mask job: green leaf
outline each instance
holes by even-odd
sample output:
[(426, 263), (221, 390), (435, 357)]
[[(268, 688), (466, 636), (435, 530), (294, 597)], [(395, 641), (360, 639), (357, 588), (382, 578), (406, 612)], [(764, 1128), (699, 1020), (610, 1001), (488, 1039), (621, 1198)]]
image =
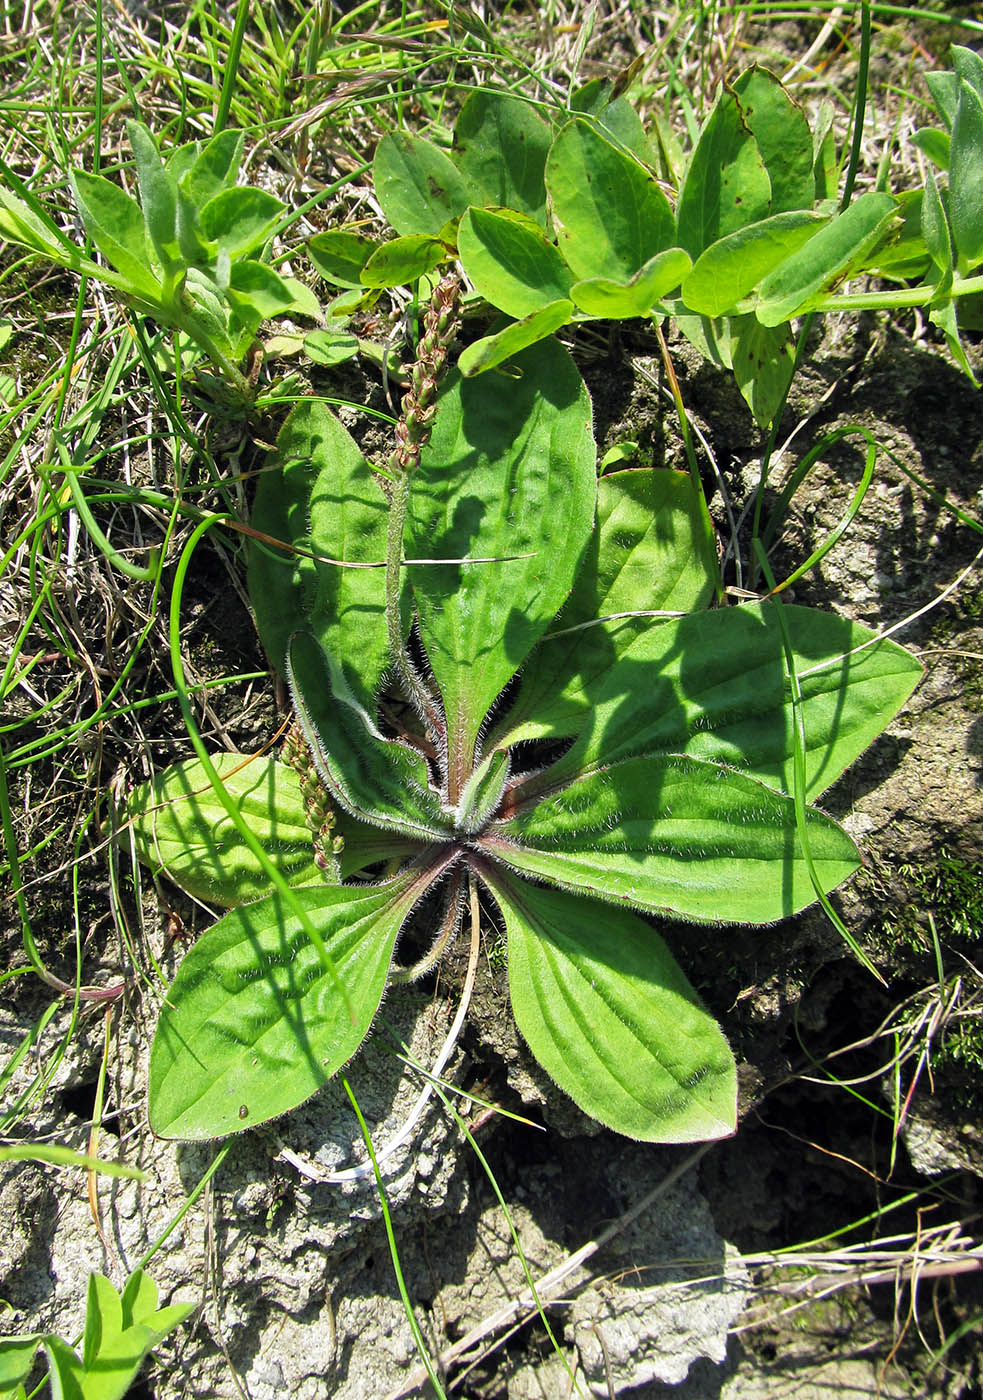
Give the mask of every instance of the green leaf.
[(454, 130), (454, 159), (462, 178), (481, 198), (472, 202), (519, 211), (546, 225), (545, 162), (552, 138), (550, 127), (526, 101), (501, 92), (479, 88), (470, 94), (459, 113)]
[(49, 1380), (51, 1387), (53, 1400), (89, 1400), (84, 1387), (84, 1375), (82, 1366), (76, 1354), (62, 1339), (55, 1335), (48, 1334), (43, 1341), (49, 1364)]
[(462, 218), (458, 234), (459, 255), (466, 274), (478, 292), (493, 306), (517, 319), (526, 317), (552, 303), (568, 297), (572, 277), (557, 249), (536, 226), (507, 214), (472, 208)]
[(123, 1318), (120, 1298), (109, 1279), (98, 1273), (92, 1272), (88, 1280), (86, 1315), (83, 1342), (83, 1366), (87, 1371), (92, 1368), (103, 1342), (119, 1336), (123, 1328)]
[(180, 185), (195, 206), (201, 207), (222, 191), (235, 185), (241, 161), (244, 143), (244, 133), (230, 128), (225, 128), (214, 135), (200, 151), (185, 172), (178, 176)]
[(199, 214), (202, 233), (205, 238), (216, 242), (233, 260), (249, 254), (262, 247), (267, 241), (286, 206), (279, 200), (261, 189), (245, 186), (238, 186), (222, 190), (201, 207)]
[(407, 517), (406, 554), (417, 558), (494, 558), (501, 562), (445, 565), (410, 565), (407, 569), (418, 605), (421, 636), (443, 699), (450, 730), (451, 802), (471, 771), (476, 737), (490, 707), (545, 630), (571, 588), (592, 528), (596, 488), (595, 458), (590, 405), (585, 387), (568, 354), (554, 341), (546, 341), (524, 352), (517, 362), (522, 376), (515, 381), (492, 375), (470, 380), (450, 375), (440, 395), (433, 433), (412, 484)]
[(926, 247), (933, 262), (943, 276), (951, 275), (953, 268), (953, 251), (948, 222), (933, 172), (929, 169), (926, 173), (925, 187), (921, 199), (920, 220), (921, 232)]
[(534, 1055), (554, 1080), (588, 1114), (618, 1132), (651, 1142), (687, 1142), (718, 1138), (733, 1133), (736, 1121), (736, 1068), (728, 1045), (657, 933), (628, 911), (608, 909), (601, 918), (589, 902), (562, 892), (537, 888), (489, 869), (487, 879), (504, 916), (507, 931), (510, 993), (516, 1022)]
[(229, 913), (199, 939), (182, 963), (162, 1009), (149, 1061), (149, 1124), (159, 1137), (199, 1140), (228, 1135), (285, 1113), (315, 1093), (347, 1062), (364, 1039), (382, 997), (398, 931), (422, 891), (420, 875), (406, 874), (375, 888), (328, 887), (297, 891), (303, 908), (316, 921), (355, 1015), (351, 1015), (298, 921), (273, 895)]
[(598, 127), (617, 145), (634, 155), (646, 165), (652, 166), (655, 159), (653, 149), (637, 112), (626, 97), (609, 98), (613, 87), (611, 80), (598, 78), (588, 81), (573, 93), (570, 103), (571, 110), (593, 118)]
[(757, 287), (766, 275), (788, 256), (802, 246), (828, 221), (827, 217), (806, 211), (781, 213), (737, 230), (714, 243), (702, 253), (682, 284), (681, 294), (686, 306), (699, 314), (715, 318), (730, 310)]
[(362, 289), (361, 274), (366, 264), (379, 245), (372, 239), (360, 234), (343, 229), (326, 231), (309, 240), (306, 250), (322, 277), (334, 284), (355, 289)]
[(76, 203), (87, 233), (102, 254), (130, 283), (135, 294), (151, 301), (157, 301), (161, 293), (160, 282), (151, 270), (152, 262), (143, 215), (137, 203), (120, 188), (103, 177), (90, 175), (82, 171), (72, 171), (70, 179)]
[[(668, 754), (608, 762), (526, 807), (522, 787), (515, 792), (519, 815), (488, 828), (478, 845), (512, 869), (576, 893), (586, 893), (650, 913), (706, 922), (766, 923), (794, 914), (818, 898), (797, 836), (794, 800), (725, 765)], [(832, 820), (811, 808), (806, 815), (813, 864), (824, 891), (834, 888), (856, 871), (861, 861), (851, 840)]]
[(340, 673), (340, 663), (329, 656), (312, 634), (301, 632), (292, 637), (288, 651), (288, 677), (297, 716), (326, 787), (346, 811), (375, 824), (422, 841), (438, 840), (450, 832), (450, 817), (442, 814), (439, 801), (431, 789), (426, 761), (417, 750), (382, 737), (371, 714), (353, 696)]
[[(126, 804), (138, 857), (155, 872), (163, 873), (188, 894), (229, 907), (258, 897), (269, 889), (269, 881), (216, 795), (199, 761), (185, 761), (163, 770), (133, 791)], [(227, 753), (215, 755), (212, 760), (229, 795), (286, 880), (293, 885), (321, 884), (325, 878), (314, 858), (313, 844), (298, 776), (293, 769), (270, 758)]]
[(42, 1340), (42, 1334), (30, 1334), (25, 1336), (0, 1338), (0, 1395), (7, 1395), (19, 1389), (26, 1380), (33, 1368), (35, 1356)]
[(566, 124), (554, 142), (547, 163), (547, 184), (561, 253), (578, 279), (605, 277), (621, 281), (629, 280), (650, 259), (674, 244), (672, 211), (664, 194), (646, 169), (634, 158), (622, 152), (582, 118)]
[(124, 1327), (129, 1327), (135, 1324), (148, 1323), (157, 1311), (158, 1291), (155, 1283), (143, 1270), (137, 1269), (127, 1278), (120, 1300), (122, 1319)]
[(177, 239), (177, 188), (173, 177), (163, 166), (157, 146), (148, 129), (139, 122), (129, 120), (126, 125), (135, 160), (140, 199), (147, 230), (164, 267), (180, 262), (180, 251)]
[(957, 45), (952, 45), (950, 50), (954, 71), (961, 82), (972, 88), (981, 99), (983, 99), (983, 58), (976, 51), (965, 46)]
[(948, 171), (950, 162), (951, 139), (948, 132), (944, 132), (936, 128), (922, 128), (913, 132), (910, 139), (940, 170)]
[(730, 89), (724, 89), (707, 119), (691, 158), (678, 201), (676, 214), (677, 240), (696, 262), (702, 252), (720, 239), (740, 228), (767, 218), (771, 213), (771, 183), (756, 141), (745, 123), (738, 99)]
[(573, 302), (560, 298), (492, 335), (475, 341), (462, 352), (458, 361), (458, 368), (463, 377), (472, 378), (509, 361), (528, 348), (546, 340), (571, 320), (574, 311)]
[(410, 284), (433, 270), (448, 257), (447, 247), (439, 240), (425, 235), (410, 235), (382, 244), (372, 252), (360, 274), (362, 285), (371, 288), (388, 288)]
[(959, 270), (965, 274), (974, 269), (983, 259), (983, 96), (963, 80), (960, 85), (960, 95), (952, 130), (949, 173), (951, 223)]
[(389, 659), (384, 609), (385, 568), (341, 567), (344, 562), (385, 564), (388, 505), (374, 475), (351, 437), (325, 405), (304, 401), (292, 411), (280, 432), (270, 466), (261, 474), (251, 518), (252, 527), (282, 546), (251, 540), (248, 581), (260, 635), (275, 666), (283, 672), (288, 639), (300, 627), (309, 625), (323, 646), (343, 662), (347, 681), (362, 704), (370, 707)]
[(681, 248), (670, 248), (650, 258), (634, 276), (624, 283), (607, 278), (592, 278), (576, 282), (569, 293), (577, 306), (588, 315), (613, 319), (629, 319), (647, 315), (658, 301), (679, 285), (692, 266), (689, 256)]
[(307, 355), (313, 362), (326, 366), (332, 366), (346, 362), (358, 354), (359, 348), (359, 338), (348, 331), (324, 329), (311, 332), (304, 338), (304, 348)]
[[(586, 769), (640, 753), (683, 754), (728, 764), (785, 792), (792, 792), (794, 748), (790, 688), (775, 605), (767, 603), (694, 614), (640, 630), (622, 647), (615, 663), (587, 691), (592, 707), (589, 724), (572, 750), (544, 775), (543, 783), (557, 783)], [(813, 609), (783, 605), (803, 698), (801, 710), (806, 739), (806, 798), (816, 798), (871, 744), (912, 692), (923, 671), (919, 663), (896, 644), (881, 639), (862, 626)]]
[(813, 235), (804, 246), (787, 258), (765, 278), (760, 287), (756, 315), (764, 326), (775, 326), (809, 309), (810, 301), (868, 255), (896, 215), (896, 202), (889, 194), (870, 192), (861, 196), (844, 211)]
[(376, 196), (386, 218), (399, 235), (422, 234), (439, 236), (447, 223), (461, 215), (474, 200), (471, 187), (448, 156), (428, 140), (402, 132), (385, 135), (378, 145), (373, 164), (373, 177)]
[(763, 326), (753, 314), (730, 318), (729, 330), (731, 337), (731, 364), (738, 386), (758, 425), (767, 429), (781, 409), (794, 372), (795, 348), (788, 324), (771, 327)]
[(591, 692), (639, 630), (654, 625), (649, 617), (627, 623), (619, 615), (643, 610), (687, 613), (705, 608), (713, 597), (719, 578), (714, 534), (704, 502), (686, 473), (644, 469), (608, 473), (598, 482), (597, 525), (569, 600), (522, 672), (518, 696), (490, 743), (506, 746), (527, 739), (578, 734), (591, 708)]
[(254, 332), (261, 322), (295, 309), (295, 297), (293, 291), (283, 278), (267, 264), (251, 259), (236, 259), (230, 268), (228, 298), (245, 324)]
[(925, 74), (925, 81), (947, 132), (951, 132), (958, 104), (960, 88), (960, 80), (957, 72), (939, 71)]
[(770, 186), (769, 213), (775, 215), (788, 211), (812, 209), (815, 197), (814, 157), (812, 135), (802, 110), (789, 96), (777, 78), (766, 69), (755, 66), (743, 73), (733, 84), (743, 120), (753, 136), (768, 175)]

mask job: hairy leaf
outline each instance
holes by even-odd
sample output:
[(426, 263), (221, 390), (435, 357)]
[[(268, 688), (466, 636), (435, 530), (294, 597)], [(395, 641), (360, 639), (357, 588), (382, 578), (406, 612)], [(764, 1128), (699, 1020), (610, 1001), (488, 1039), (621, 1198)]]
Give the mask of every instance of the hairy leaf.
[[(193, 896), (228, 907), (254, 899), (269, 890), (269, 880), (219, 801), (199, 761), (185, 761), (160, 772), (134, 790), (126, 803), (138, 856), (155, 872), (161, 872)], [(321, 884), (325, 878), (316, 863), (299, 780), (294, 770), (269, 758), (255, 758), (241, 754), (218, 754), (212, 760), (229, 795), (286, 880), (293, 885)]]
[[(647, 912), (707, 922), (768, 923), (793, 914), (818, 898), (798, 837), (793, 799), (721, 764), (670, 755), (629, 759), (598, 766), (553, 795), (541, 796), (509, 820), (488, 827), (478, 844), (511, 868), (569, 890), (584, 893)], [(861, 862), (851, 839), (828, 816), (807, 808), (807, 827), (814, 869), (825, 892), (852, 875)], [(523, 788), (519, 788), (514, 801), (522, 804)]]
[(717, 1138), (734, 1132), (736, 1116), (736, 1071), (732, 1055), (718, 1026), (704, 1009), (659, 935), (635, 916), (621, 909), (598, 910), (579, 897), (514, 881), (495, 868), (486, 877), (503, 914), (507, 929), (510, 994), (516, 1021), (531, 1050), (556, 1083), (587, 1113), (616, 1131), (638, 1139), (661, 1142), (684, 1142)]
[(136, 202), (109, 180), (80, 171), (73, 171), (70, 178), (75, 199), (87, 233), (100, 251), (114, 267), (128, 279), (135, 294), (156, 301), (161, 293), (160, 282), (152, 270), (152, 261), (143, 214)]
[(410, 557), (496, 559), (491, 563), (409, 566), (408, 571), (418, 605), (421, 635), (444, 702), (450, 733), (451, 803), (455, 802), (472, 766), (477, 736), (488, 710), (544, 631), (570, 590), (592, 529), (596, 488), (594, 449), (589, 398), (572, 361), (554, 340), (526, 350), (517, 362), (522, 377), (514, 381), (490, 375), (468, 381), (452, 374), (441, 392), (432, 439), (423, 454), (410, 494), (405, 549)]
[(317, 924), (348, 997), (351, 1013), (298, 921), (274, 895), (230, 912), (201, 937), (182, 962), (162, 1010), (150, 1057), (149, 1124), (159, 1137), (200, 1140), (234, 1133), (289, 1111), (316, 1092), (344, 1065), (365, 1038), (381, 1000), (399, 929), (422, 891), (420, 874), (405, 874), (376, 888), (327, 887), (298, 891), (297, 898)]

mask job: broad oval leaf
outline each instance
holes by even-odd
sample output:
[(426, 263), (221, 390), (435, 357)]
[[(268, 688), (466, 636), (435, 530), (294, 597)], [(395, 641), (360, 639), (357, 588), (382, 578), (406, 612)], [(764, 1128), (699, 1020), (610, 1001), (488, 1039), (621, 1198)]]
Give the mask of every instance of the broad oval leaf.
[(576, 282), (569, 292), (576, 305), (588, 315), (612, 319), (629, 319), (647, 315), (658, 301), (678, 286), (691, 268), (690, 258), (681, 248), (670, 248), (650, 258), (633, 277), (624, 282), (606, 278), (592, 278)]
[(769, 178), (770, 187), (769, 212), (773, 215), (788, 211), (812, 209), (815, 198), (814, 154), (812, 134), (801, 108), (791, 98), (778, 79), (766, 69), (754, 66), (739, 76), (733, 86), (743, 120), (752, 133)]
[(448, 257), (447, 249), (441, 241), (426, 235), (410, 235), (397, 238), (381, 245), (374, 250), (361, 270), (360, 279), (362, 285), (371, 288), (388, 288), (405, 285), (415, 281), (429, 273)]
[(592, 529), (596, 490), (595, 457), (589, 397), (574, 364), (556, 341), (546, 341), (524, 352), (517, 362), (522, 377), (514, 380), (488, 375), (469, 380), (452, 373), (441, 390), (433, 432), (411, 486), (405, 542), (408, 557), (492, 560), (499, 562), (409, 565), (407, 569), (418, 605), (421, 636), (443, 699), (450, 735), (451, 804), (455, 804), (472, 769), (476, 739), (488, 711), (568, 596)]
[(462, 218), (458, 235), (459, 255), (466, 274), (478, 292), (494, 307), (517, 319), (530, 315), (552, 302), (568, 297), (572, 277), (557, 249), (538, 228), (506, 214), (471, 207)]
[(430, 141), (404, 132), (385, 135), (378, 144), (373, 164), (373, 177), (376, 196), (388, 221), (399, 235), (422, 234), (439, 237), (446, 224), (460, 216), (474, 200), (474, 192), (448, 156)]
[(771, 183), (757, 144), (745, 121), (739, 102), (733, 91), (725, 87), (705, 123), (690, 161), (678, 201), (676, 215), (677, 241), (695, 261), (712, 244), (739, 228), (766, 218), (771, 212)]
[(761, 284), (755, 314), (764, 326), (775, 326), (808, 309), (810, 300), (862, 261), (882, 236), (895, 216), (897, 203), (890, 195), (872, 191), (861, 196), (773, 270)]
[(490, 868), (485, 877), (503, 914), (507, 931), (510, 996), (517, 1024), (537, 1060), (558, 1085), (588, 1114), (619, 1133), (650, 1142), (686, 1142), (713, 1139), (732, 1134), (736, 1125), (736, 1066), (720, 1028), (704, 1009), (658, 933), (623, 909), (596, 910), (589, 902), (569, 894), (515, 881)]
[(614, 143), (636, 156), (645, 164), (651, 166), (655, 159), (653, 149), (637, 111), (625, 96), (611, 97), (615, 84), (609, 79), (596, 78), (585, 83), (572, 94), (570, 101), (571, 110), (592, 118), (597, 125)]
[[(591, 705), (590, 718), (574, 748), (542, 777), (545, 786), (636, 753), (686, 754), (734, 766), (784, 792), (792, 792), (794, 747), (791, 694), (776, 604), (763, 603), (690, 615), (651, 627), (626, 621), (615, 662), (586, 692)], [(821, 611), (782, 604), (801, 692), (806, 748), (806, 798), (816, 798), (870, 745), (909, 696), (923, 673), (920, 663), (890, 640), (880, 640), (866, 627)]]
[[(794, 800), (723, 764), (669, 755), (634, 758), (599, 766), (555, 793), (532, 800), (510, 819), (490, 826), (478, 841), (479, 847), (515, 870), (557, 886), (651, 913), (705, 922), (768, 923), (796, 913), (819, 898), (797, 832)], [(851, 840), (834, 821), (814, 809), (806, 809), (806, 819), (812, 866), (825, 893), (855, 873), (861, 858)], [(514, 800), (523, 803), (521, 787)]]
[(561, 253), (578, 279), (603, 277), (626, 282), (655, 255), (668, 249), (674, 243), (672, 211), (657, 182), (635, 158), (619, 150), (585, 120), (579, 119), (568, 123), (556, 138), (547, 161), (547, 185)]
[(307, 253), (323, 278), (334, 284), (354, 289), (362, 289), (361, 274), (369, 259), (380, 245), (367, 236), (345, 229), (329, 230), (314, 236), (307, 244)]
[(479, 203), (520, 211), (544, 225), (546, 220), (545, 162), (552, 138), (551, 129), (529, 103), (503, 92), (479, 88), (470, 94), (459, 113), (454, 130), (454, 156), (457, 167), (466, 182), (481, 195)]
[[(523, 670), (518, 695), (489, 743), (506, 746), (525, 739), (577, 735), (591, 712), (591, 693), (637, 634), (635, 628), (655, 625), (648, 613), (690, 613), (709, 605), (719, 581), (715, 538), (705, 503), (687, 473), (641, 469), (608, 473), (598, 482), (597, 525), (570, 597)], [(625, 625), (623, 614), (644, 614), (635, 624)]]
[[(217, 797), (200, 762), (186, 761), (169, 767), (135, 789), (126, 802), (138, 857), (154, 871), (162, 873), (191, 895), (226, 907), (256, 899), (268, 891), (270, 882)], [(272, 759), (230, 753), (215, 755), (212, 760), (227, 792), (286, 880), (293, 885), (321, 884), (325, 877), (317, 865), (298, 776), (293, 769)]]
[(204, 237), (214, 242), (233, 259), (254, 252), (266, 243), (286, 205), (265, 191), (251, 186), (237, 186), (221, 190), (199, 210), (200, 227)]
[(298, 920), (274, 894), (230, 912), (203, 935), (187, 955), (164, 1002), (151, 1051), (149, 1074), (149, 1121), (158, 1137), (197, 1140), (221, 1137), (256, 1125), (293, 1109), (323, 1086), (353, 1055), (368, 1032), (383, 993), (399, 929), (422, 891), (424, 880), (417, 871), (372, 888), (327, 887), (297, 891), (301, 906), (316, 923), (349, 999), (347, 1006)]

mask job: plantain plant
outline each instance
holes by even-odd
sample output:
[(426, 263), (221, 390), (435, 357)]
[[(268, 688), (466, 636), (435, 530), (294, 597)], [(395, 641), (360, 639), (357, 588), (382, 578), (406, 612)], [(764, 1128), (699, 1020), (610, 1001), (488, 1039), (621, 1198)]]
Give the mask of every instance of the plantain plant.
[[(214, 1138), (256, 1125), (301, 1104), (343, 1066), (369, 1032), (389, 982), (429, 969), (457, 933), (468, 893), (480, 886), (505, 931), (511, 1004), (521, 1033), (548, 1074), (592, 1117), (628, 1136), (655, 1141), (705, 1140), (734, 1131), (736, 1089), (733, 1053), (652, 922), (667, 917), (684, 960), (686, 940), (678, 922), (772, 924), (820, 898), (855, 872), (861, 857), (847, 833), (812, 803), (880, 733), (913, 689), (922, 669), (904, 650), (861, 626), (818, 611), (767, 601), (720, 608), (716, 546), (702, 497), (689, 475), (649, 469), (611, 472), (598, 480), (588, 393), (569, 355), (551, 338), (517, 356), (515, 377), (450, 373), (434, 393), (453, 327), (452, 303), (442, 287), (429, 317), (398, 446), (384, 475), (372, 468), (325, 405), (306, 400), (290, 413), (256, 494), (249, 585), (262, 641), (288, 682), (298, 725), (284, 758), (224, 755), (212, 773), (200, 761), (168, 769), (132, 794), (129, 808), (141, 857), (192, 892), (230, 908), (187, 953), (163, 1005), (150, 1059), (150, 1126), (164, 1138)], [(271, 891), (254, 851), (257, 836), (287, 888)], [(432, 946), (403, 966), (399, 946), (423, 936)]]

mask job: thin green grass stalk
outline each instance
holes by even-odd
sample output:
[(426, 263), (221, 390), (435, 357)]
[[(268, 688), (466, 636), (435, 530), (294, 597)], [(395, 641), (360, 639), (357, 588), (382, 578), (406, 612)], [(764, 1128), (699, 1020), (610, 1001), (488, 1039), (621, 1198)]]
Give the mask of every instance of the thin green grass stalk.
[(250, 8), (249, 0), (238, 0), (234, 25), (225, 66), (225, 70), (214, 122), (215, 134), (224, 129), (228, 123), (233, 94), (236, 86), (246, 25)]
[(214, 515), (198, 524), (184, 546), (175, 574), (171, 600), (169, 627), (171, 663), (178, 700), (188, 735), (216, 796), (247, 846), (286, 905), (297, 918), (317, 952), (321, 964), (342, 998), (350, 1016), (354, 1015), (350, 997), (340, 978), (323, 939), (292, 889), (242, 816), (223, 784), (202, 739), (194, 718), (186, 684), (180, 644), (180, 617), (185, 579), (195, 548), (208, 529), (221, 520), (222, 516)]
[(867, 449), (864, 471), (852, 498), (844, 514), (819, 547), (772, 591), (773, 596), (791, 586), (818, 564), (840, 540), (860, 510), (872, 480), (878, 452), (878, 442), (868, 430), (858, 425), (849, 425), (826, 435), (804, 458), (783, 489), (778, 505), (772, 513), (761, 546), (768, 549), (785, 515), (793, 495), (822, 453), (844, 437), (857, 433), (867, 441)]
[(403, 1273), (386, 1190), (381, 1171), (377, 1162), (371, 1136), (360, 1107), (347, 1078), (342, 1075), (342, 1083), (356, 1115), (373, 1168), (377, 1193), (383, 1217), (396, 1280), (405, 1313), (419, 1356), (439, 1400), (448, 1400), (435, 1370), (417, 1321)]
[[(781, 632), (786, 661), (786, 670), (791, 688), (794, 749), (793, 766), (793, 793), (797, 831), (804, 859), (818, 900), (830, 921), (861, 963), (881, 984), (887, 986), (885, 980), (835, 911), (824, 890), (815, 869), (807, 827), (805, 798), (806, 778), (805, 756), (806, 750), (801, 688), (794, 663), (791, 640), (780, 599), (775, 598), (776, 617)], [(766, 555), (759, 540), (755, 540), (754, 545), (761, 571), (773, 594), (776, 586)]]

